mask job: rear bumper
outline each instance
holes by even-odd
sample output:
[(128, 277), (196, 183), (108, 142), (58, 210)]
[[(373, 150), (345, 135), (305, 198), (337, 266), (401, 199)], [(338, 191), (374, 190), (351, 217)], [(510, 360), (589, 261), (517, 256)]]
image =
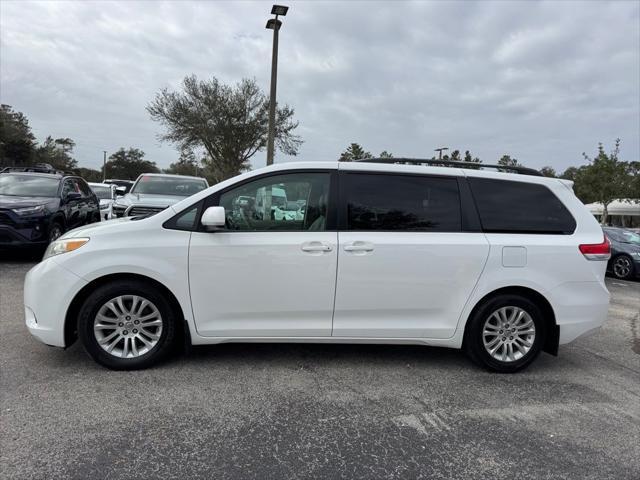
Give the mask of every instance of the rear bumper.
[(560, 331), (559, 338), (559, 344), (566, 344), (581, 336), (595, 332), (603, 325), (607, 318), (609, 305), (610, 295), (604, 283), (595, 281), (591, 282), (569, 282), (561, 284), (551, 292), (551, 301)]
[(34, 267), (25, 276), (24, 290), (25, 322), (31, 334), (45, 344), (60, 347), (65, 347), (64, 329), (66, 313), (71, 302), (75, 295), (87, 282), (81, 278), (55, 263), (54, 259), (47, 259)]

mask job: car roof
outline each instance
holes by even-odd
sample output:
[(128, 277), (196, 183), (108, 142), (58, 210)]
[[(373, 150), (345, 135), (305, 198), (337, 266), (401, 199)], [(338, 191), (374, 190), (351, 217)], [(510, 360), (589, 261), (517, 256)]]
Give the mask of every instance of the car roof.
[(138, 178), (145, 176), (163, 177), (182, 178), (201, 180), (207, 180), (203, 177), (191, 176), (174, 174), (154, 173), (142, 173), (144, 174), (140, 174)]
[(23, 172), (15, 171), (13, 172), (2, 172), (1, 175), (6, 175), (16, 176), (18, 175), (23, 176), (46, 177), (44, 178), (60, 179), (65, 178), (71, 175), (66, 175), (55, 173), (31, 172)]

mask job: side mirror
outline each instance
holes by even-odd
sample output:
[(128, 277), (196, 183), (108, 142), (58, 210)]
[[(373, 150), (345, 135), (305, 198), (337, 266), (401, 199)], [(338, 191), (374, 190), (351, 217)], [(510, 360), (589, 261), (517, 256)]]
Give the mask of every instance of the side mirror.
[(201, 220), (201, 224), (209, 229), (213, 230), (223, 228), (226, 223), (226, 219), (225, 208), (220, 206), (213, 206), (207, 208), (202, 215)]
[(126, 192), (126, 187), (124, 187), (120, 186), (122, 187), (117, 187), (115, 190), (115, 195), (118, 196), (124, 196)]
[(66, 201), (76, 201), (81, 199), (82, 197), (83, 196), (79, 193), (77, 192), (69, 192), (66, 196)]

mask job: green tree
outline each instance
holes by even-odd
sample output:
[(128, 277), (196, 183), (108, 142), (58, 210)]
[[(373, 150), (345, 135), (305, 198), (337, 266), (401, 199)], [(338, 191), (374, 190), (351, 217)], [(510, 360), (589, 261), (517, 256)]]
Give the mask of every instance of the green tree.
[(74, 171), (75, 173), (83, 178), (88, 182), (96, 182), (100, 183), (103, 180), (101, 171), (99, 170), (81, 167), (77, 167)]
[(351, 143), (347, 149), (340, 154), (339, 161), (352, 161), (370, 158), (372, 158), (371, 153), (366, 151), (357, 143)]
[(540, 169), (540, 173), (544, 176), (549, 177), (557, 177), (557, 174), (554, 168), (550, 166), (545, 166)]
[(48, 135), (45, 140), (34, 152), (34, 163), (44, 163), (49, 164), (55, 168), (65, 171), (73, 171), (77, 166), (77, 162), (72, 156), (75, 146), (75, 142), (69, 138), (60, 138), (54, 139)]
[(505, 154), (498, 160), (497, 164), (503, 166), (516, 167), (521, 165), (516, 158), (511, 158), (511, 156)]
[(603, 205), (602, 223), (606, 225), (608, 218), (608, 204), (617, 199), (640, 197), (638, 189), (634, 190), (637, 185), (637, 180), (634, 175), (634, 164), (619, 160), (620, 139), (616, 139), (613, 150), (607, 154), (602, 143), (598, 143), (598, 153), (593, 159), (583, 152), (583, 157), (590, 163), (578, 169), (575, 179), (574, 190), (579, 198), (585, 203), (596, 201)]
[(452, 161), (462, 161), (461, 155), (459, 150), (455, 149), (457, 150), (453, 150), (449, 159)]
[(472, 156), (469, 150), (466, 150), (464, 156), (463, 161), (469, 163), (482, 163), (481, 160), (477, 157), (472, 157)]
[(202, 168), (193, 151), (188, 149), (182, 151), (178, 161), (170, 164), (168, 168), (164, 170), (165, 173), (192, 176), (197, 176), (201, 172)]
[[(250, 169), (250, 160), (256, 153), (265, 149), (267, 144), (269, 100), (253, 79), (244, 79), (235, 85), (226, 85), (214, 77), (207, 81), (200, 81), (193, 75), (185, 77), (181, 92), (175, 92), (165, 88), (161, 90), (147, 107), (150, 117), (165, 127), (166, 131), (159, 139), (177, 144), (184, 149), (203, 148), (207, 155), (203, 161), (218, 182)], [(293, 120), (294, 111), (290, 106), (276, 107), (275, 139), (277, 149), (288, 155), (296, 155), (302, 142), (301, 138), (293, 133), (299, 123)]]
[(385, 150), (381, 152), (379, 156), (381, 158), (388, 158), (386, 159), (394, 158), (393, 154)]
[(575, 180), (579, 170), (577, 167), (568, 167), (560, 176), (560, 178), (573, 181), (575, 182)]
[(0, 167), (9, 166), (20, 166), (29, 165), (32, 161), (35, 150), (36, 142), (26, 117), (23, 113), (14, 111), (11, 106), (3, 104), (0, 107)]
[(121, 147), (118, 151), (111, 155), (106, 163), (106, 177), (114, 179), (135, 180), (140, 174), (147, 173), (158, 173), (159, 171), (155, 162), (144, 159), (145, 154), (142, 150), (131, 147), (127, 150)]

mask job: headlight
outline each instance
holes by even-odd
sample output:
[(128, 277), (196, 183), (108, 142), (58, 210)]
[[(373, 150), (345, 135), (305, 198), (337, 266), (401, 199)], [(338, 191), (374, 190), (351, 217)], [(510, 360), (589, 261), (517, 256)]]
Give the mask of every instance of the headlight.
[(35, 214), (43, 212), (47, 209), (45, 205), (38, 205), (36, 206), (24, 207), (20, 208), (16, 208), (12, 209), (15, 214), (22, 216), (26, 216)]
[(105, 210), (109, 208), (109, 204), (102, 204), (104, 205), (100, 205), (100, 210)]
[(50, 243), (44, 255), (43, 260), (53, 256), (73, 251), (81, 247), (89, 241), (89, 238), (70, 238), (68, 239), (64, 239), (56, 240)]

